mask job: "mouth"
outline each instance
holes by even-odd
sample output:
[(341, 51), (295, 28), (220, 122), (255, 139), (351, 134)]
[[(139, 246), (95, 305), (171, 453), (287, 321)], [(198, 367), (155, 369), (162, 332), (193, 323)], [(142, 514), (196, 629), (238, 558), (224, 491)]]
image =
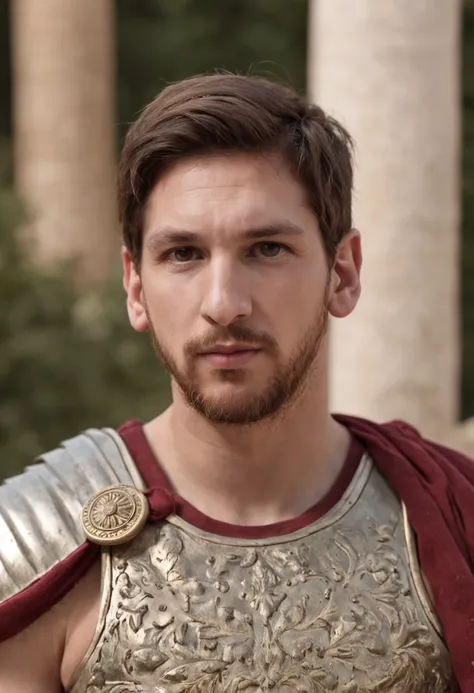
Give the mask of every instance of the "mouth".
[(251, 344), (237, 343), (228, 343), (226, 344), (217, 344), (207, 349), (202, 352), (204, 354), (232, 354), (238, 352), (249, 351), (253, 351), (260, 350), (260, 347)]
[(250, 361), (262, 351), (262, 348), (254, 345), (236, 344), (219, 344), (211, 347), (198, 355), (203, 358), (214, 367), (221, 368), (233, 368), (247, 364)]

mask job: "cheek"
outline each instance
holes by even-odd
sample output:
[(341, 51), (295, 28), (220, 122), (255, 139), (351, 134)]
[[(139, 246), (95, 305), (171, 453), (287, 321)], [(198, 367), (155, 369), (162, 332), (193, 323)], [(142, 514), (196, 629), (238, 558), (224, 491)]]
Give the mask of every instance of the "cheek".
[(325, 296), (325, 281), (312, 275), (304, 277), (294, 277), (292, 281), (274, 291), (267, 304), (271, 322), (271, 329), (280, 346), (282, 352), (289, 354), (306, 332), (314, 325), (317, 318), (320, 314)]
[(155, 280), (147, 285), (145, 294), (147, 309), (156, 335), (168, 345), (183, 343), (190, 337), (189, 331), (195, 320), (193, 316), (193, 308), (190, 301), (182, 291), (175, 289), (168, 290), (162, 283)]
[(309, 273), (296, 273), (289, 277), (273, 283), (271, 287), (261, 287), (261, 296), (265, 295), (265, 302), (269, 310), (287, 320), (295, 323), (303, 321), (305, 315), (309, 316), (314, 315), (314, 311), (321, 305), (325, 291), (325, 285), (323, 280)]
[(314, 308), (309, 307), (311, 302), (308, 298), (308, 294), (313, 291), (313, 287), (301, 287), (301, 281), (286, 279), (259, 287), (255, 295), (259, 297), (256, 302), (257, 312), (255, 319), (257, 325), (259, 321), (259, 312), (267, 325), (263, 325), (273, 336), (277, 341), (282, 352), (289, 351), (300, 336)]

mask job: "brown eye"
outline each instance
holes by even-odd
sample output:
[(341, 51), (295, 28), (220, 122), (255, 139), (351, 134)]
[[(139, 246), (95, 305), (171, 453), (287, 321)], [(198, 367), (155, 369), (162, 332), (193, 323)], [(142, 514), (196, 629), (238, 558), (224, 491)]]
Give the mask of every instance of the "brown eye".
[(268, 258), (278, 257), (277, 256), (282, 253), (283, 249), (282, 244), (275, 242), (266, 242), (258, 244), (259, 250), (261, 255)]
[(183, 248), (178, 248), (171, 251), (169, 256), (171, 260), (176, 262), (181, 263), (189, 262), (195, 259), (196, 255), (195, 249), (191, 247), (181, 247)]

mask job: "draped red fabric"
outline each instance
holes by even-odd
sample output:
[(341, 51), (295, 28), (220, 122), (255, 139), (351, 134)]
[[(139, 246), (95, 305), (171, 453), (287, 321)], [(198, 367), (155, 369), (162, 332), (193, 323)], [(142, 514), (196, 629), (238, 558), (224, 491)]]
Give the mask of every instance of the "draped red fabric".
[(173, 502), (173, 512), (194, 526), (204, 531), (227, 537), (246, 539), (261, 539), (289, 534), (311, 524), (328, 512), (339, 501), (352, 479), (364, 452), (363, 447), (354, 437), (341, 472), (330, 490), (321, 500), (298, 517), (288, 520), (262, 526), (247, 526), (231, 524), (211, 518), (198, 510), (171, 491), (171, 485), (162, 470), (144, 434), (143, 425), (140, 421), (133, 420), (126, 423), (119, 431), (147, 487), (152, 490), (153, 500), (151, 507), (158, 501), (157, 507), (162, 508), (164, 503)]
[(353, 436), (361, 441), (393, 489), (406, 505), (409, 521), (416, 534), (421, 568), (431, 587), (437, 613), (443, 627), (444, 635), (450, 653), (455, 674), (462, 693), (474, 693), (474, 462), (460, 453), (423, 439), (416, 430), (404, 423), (396, 421), (381, 425), (362, 419), (343, 415), (334, 417), (347, 427)]
[[(353, 445), (344, 469), (328, 497), (295, 521), (302, 526), (328, 510), (341, 496), (355, 471), (362, 447), (366, 449), (395, 492), (406, 505), (409, 520), (416, 534), (421, 567), (431, 587), (437, 612), (451, 656), (455, 674), (462, 693), (474, 693), (474, 462), (459, 453), (421, 438), (413, 428), (402, 422), (379, 424), (358, 418), (339, 415), (335, 419), (346, 426), (359, 445)], [(97, 559), (100, 548), (85, 542), (72, 554), (27, 588), (0, 605), (0, 641), (12, 636), (30, 624), (54, 605), (75, 585)], [(119, 429), (148, 487), (147, 493), (151, 510), (151, 521), (157, 521), (174, 512), (200, 525), (207, 522), (214, 523), (171, 492), (138, 422), (132, 422)], [(229, 536), (238, 536), (243, 529), (222, 523), (216, 523)], [(277, 535), (291, 528), (273, 527)], [(257, 530), (251, 527), (250, 536)]]
[[(330, 510), (343, 494), (351, 480), (363, 453), (363, 447), (354, 439), (345, 464), (336, 482), (325, 498), (299, 517), (292, 520), (262, 527), (243, 527), (214, 520), (201, 513), (172, 492), (168, 481), (163, 473), (145, 436), (142, 421), (132, 420), (123, 425), (119, 431), (133, 459), (147, 488), (146, 493), (150, 508), (149, 522), (157, 522), (174, 513), (203, 530), (231, 537), (250, 538), (261, 538), (286, 534), (310, 524)], [(44, 575), (26, 588), (0, 604), (0, 642), (20, 632), (60, 601), (82, 578), (100, 556), (100, 546), (86, 542), (66, 558), (57, 564)]]

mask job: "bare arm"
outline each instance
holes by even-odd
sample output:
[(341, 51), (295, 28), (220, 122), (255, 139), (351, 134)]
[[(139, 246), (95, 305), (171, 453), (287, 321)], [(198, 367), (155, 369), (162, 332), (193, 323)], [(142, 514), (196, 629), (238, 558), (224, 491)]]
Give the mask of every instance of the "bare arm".
[(0, 692), (5, 693), (61, 693), (62, 689), (60, 673), (64, 639), (64, 622), (57, 609), (53, 609), (17, 635), (6, 641), (0, 643)]
[(84, 577), (61, 601), (29, 627), (14, 637), (0, 644), (0, 693), (61, 693), (69, 683), (73, 672), (84, 656), (91, 641), (97, 622), (100, 604), (100, 593), (101, 565), (99, 559)]

